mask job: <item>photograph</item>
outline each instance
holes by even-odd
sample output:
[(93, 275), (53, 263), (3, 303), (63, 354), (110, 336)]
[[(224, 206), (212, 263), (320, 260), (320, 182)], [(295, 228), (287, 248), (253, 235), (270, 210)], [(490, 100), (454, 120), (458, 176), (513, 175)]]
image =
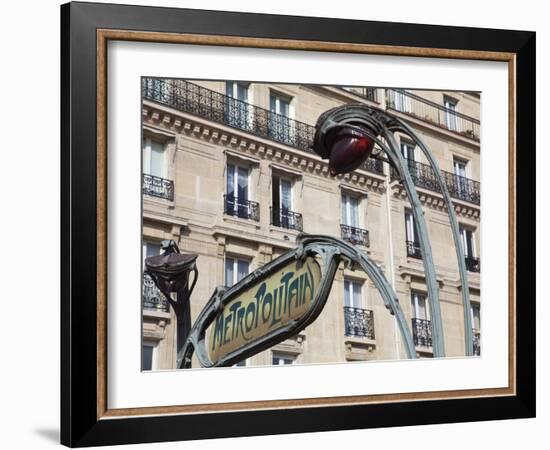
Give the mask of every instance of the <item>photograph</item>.
[[(480, 158), (482, 93), (391, 87), (271, 83), (242, 80), (182, 79), (141, 76), (142, 157), (142, 299), (142, 366), (143, 372), (217, 366), (243, 367), (335, 363), (365, 363), (412, 358), (455, 358), (480, 357), (482, 340)], [(304, 260), (293, 256), (304, 242), (354, 257), (334, 256), (334, 271), (328, 269), (328, 260), (317, 252)], [(361, 259), (381, 277), (391, 294), (382, 292), (379, 283), (356, 262)], [(202, 340), (203, 356), (196, 349), (198, 336)], [(392, 132), (380, 135), (379, 125)], [(319, 293), (326, 284), (326, 296)]]

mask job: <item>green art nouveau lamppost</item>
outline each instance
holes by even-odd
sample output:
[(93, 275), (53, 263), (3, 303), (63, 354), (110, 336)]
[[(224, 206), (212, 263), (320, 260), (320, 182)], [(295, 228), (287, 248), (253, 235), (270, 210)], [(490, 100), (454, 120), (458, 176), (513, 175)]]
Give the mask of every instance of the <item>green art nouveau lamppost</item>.
[(432, 323), (432, 332), (434, 357), (445, 357), (443, 327), (436, 274), (429, 237), (422, 207), (407, 163), (400, 151), (396, 138), (396, 133), (404, 134), (416, 144), (424, 154), (433, 170), (436, 179), (446, 204), (454, 242), (460, 276), (464, 315), (465, 354), (470, 357), (473, 353), (473, 341), (470, 312), (469, 289), (464, 255), (454, 208), (445, 182), (433, 154), (414, 131), (401, 119), (383, 110), (363, 105), (347, 105), (328, 110), (320, 116), (317, 122), (313, 149), (324, 159), (329, 159), (329, 172), (334, 176), (355, 170), (370, 156), (388, 162), (397, 172), (409, 198), (416, 225), (425, 273)]

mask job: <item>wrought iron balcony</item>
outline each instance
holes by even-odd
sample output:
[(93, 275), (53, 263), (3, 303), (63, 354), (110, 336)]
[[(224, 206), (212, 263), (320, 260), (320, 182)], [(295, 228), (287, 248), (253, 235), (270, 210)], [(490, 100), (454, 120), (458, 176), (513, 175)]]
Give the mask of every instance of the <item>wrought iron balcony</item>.
[(374, 315), (373, 311), (365, 309), (352, 307), (344, 307), (345, 331), (345, 336), (354, 336), (367, 338), (373, 340), (375, 339), (374, 322)]
[(480, 140), (480, 121), (467, 115), (463, 114), (404, 90), (398, 89), (387, 89), (386, 93), (387, 99), (387, 108), (403, 113), (452, 132), (469, 138), (478, 141)]
[(407, 256), (419, 259), (422, 259), (422, 255), (420, 245), (418, 242), (414, 241), (409, 241), (407, 240), (406, 242)]
[(156, 311), (169, 312), (169, 306), (168, 302), (165, 297), (156, 286), (152, 278), (147, 274), (143, 274), (142, 281), (142, 303), (143, 309)]
[(240, 199), (235, 197), (231, 195), (224, 195), (224, 214), (235, 216), (241, 218), (259, 221), (260, 208), (259, 203), (253, 201)]
[(465, 259), (465, 263), (467, 270), (471, 272), (475, 272), (479, 273), (480, 271), (480, 259), (475, 257), (470, 256), (466, 256)]
[(340, 225), (341, 231), (341, 236), (343, 240), (351, 243), (355, 245), (361, 245), (366, 247), (370, 246), (369, 234), (368, 230), (355, 227), (348, 225), (342, 224)]
[(473, 335), (473, 353), (476, 357), (481, 355), (481, 344), (480, 331), (478, 330), (473, 329), (472, 331)]
[[(476, 181), (463, 177), (454, 174), (446, 171), (441, 171), (448, 190), (451, 197), (479, 205), (480, 203), (480, 183)], [(415, 185), (419, 187), (431, 190), (435, 192), (441, 192), (433, 170), (431, 166), (415, 161), (408, 160), (407, 163), (411, 177)], [(397, 172), (392, 166), (391, 171), (391, 180), (400, 179)]]
[(270, 207), (271, 224), (280, 227), (299, 231), (303, 231), (302, 214), (286, 209), (281, 209)]
[(143, 174), (142, 179), (142, 192), (147, 195), (172, 201), (174, 200), (174, 185), (173, 181), (159, 177), (147, 174)]
[(415, 346), (432, 347), (432, 334), (431, 321), (422, 319), (413, 318), (412, 321), (413, 338)]
[(373, 102), (377, 102), (377, 93), (376, 88), (372, 87), (342, 87), (343, 90), (350, 92), (366, 99)]
[[(146, 78), (142, 79), (142, 88), (143, 98), (219, 123), (241, 130), (259, 137), (269, 139), (314, 154), (312, 147), (315, 133), (315, 127), (310, 125), (270, 111), (184, 80)], [(369, 158), (360, 168), (375, 173), (383, 174), (383, 165), (381, 161)]]

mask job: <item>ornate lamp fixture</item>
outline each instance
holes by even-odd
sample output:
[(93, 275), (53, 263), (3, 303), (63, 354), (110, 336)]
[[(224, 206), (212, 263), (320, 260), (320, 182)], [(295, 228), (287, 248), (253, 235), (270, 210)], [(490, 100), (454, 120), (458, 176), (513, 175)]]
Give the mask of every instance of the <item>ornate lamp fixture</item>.
[[(165, 296), (167, 300), (174, 310), (176, 317), (177, 325), (176, 329), (177, 337), (177, 351), (179, 352), (183, 346), (188, 336), (191, 329), (190, 297), (198, 278), (198, 270), (196, 266), (196, 260), (198, 255), (190, 253), (180, 253), (178, 246), (173, 240), (163, 240), (162, 245), (163, 254), (146, 258), (145, 263), (146, 271), (151, 277), (158, 288)], [(189, 274), (194, 271), (193, 283), (189, 287)], [(174, 292), (176, 295), (176, 301), (171, 297)]]
[(473, 355), (473, 339), (470, 312), (469, 289), (464, 255), (459, 233), (459, 228), (451, 199), (446, 185), (433, 154), (414, 131), (401, 119), (383, 110), (365, 105), (345, 105), (327, 111), (320, 116), (317, 122), (313, 149), (324, 159), (328, 159), (330, 174), (334, 176), (356, 170), (369, 156), (388, 162), (397, 171), (410, 200), (419, 238), (426, 279), (432, 322), (433, 346), (434, 356), (439, 357), (445, 356), (443, 329), (438, 287), (429, 237), (423, 211), (409, 170), (409, 166), (400, 152), (395, 133), (406, 134), (423, 152), (432, 168), (446, 203), (453, 236), (460, 275), (464, 314), (465, 355)]

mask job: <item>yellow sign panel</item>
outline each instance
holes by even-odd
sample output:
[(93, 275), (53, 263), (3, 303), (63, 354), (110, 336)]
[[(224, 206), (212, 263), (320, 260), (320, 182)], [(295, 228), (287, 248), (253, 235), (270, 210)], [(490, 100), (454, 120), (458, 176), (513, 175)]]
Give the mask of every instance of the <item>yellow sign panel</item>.
[(292, 260), (284, 267), (256, 284), (228, 302), (209, 328), (208, 350), (211, 361), (216, 361), (235, 350), (253, 342), (265, 335), (286, 325), (292, 320), (296, 320), (303, 316), (312, 305), (318, 291), (321, 275), (320, 267), (313, 257), (308, 257), (302, 261)]

